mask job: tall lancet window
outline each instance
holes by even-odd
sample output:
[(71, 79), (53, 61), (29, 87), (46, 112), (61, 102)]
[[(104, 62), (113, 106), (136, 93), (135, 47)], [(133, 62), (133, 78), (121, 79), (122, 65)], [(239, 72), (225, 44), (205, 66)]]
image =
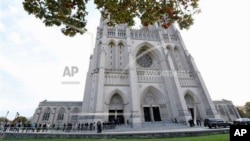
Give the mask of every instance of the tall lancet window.
[(57, 119), (58, 120), (63, 120), (64, 118), (65, 109), (63, 108), (62, 107), (59, 111), (59, 113)]
[(50, 115), (51, 111), (51, 110), (52, 109), (49, 108), (45, 109), (42, 120), (46, 120), (45, 121), (49, 120)]
[(124, 59), (126, 58), (123, 57), (124, 51), (124, 47), (123, 43), (119, 43), (118, 45), (119, 53), (119, 59), (116, 60), (119, 60), (118, 65), (119, 63), (119, 69), (122, 69), (124, 65)]
[(114, 65), (114, 60), (115, 60), (114, 56), (115, 52), (115, 44), (112, 42), (110, 42), (109, 45), (109, 53), (107, 54), (109, 54), (108, 58), (110, 59), (107, 59), (107, 67), (108, 65), (110, 69), (112, 69)]
[(181, 70), (182, 68), (179, 56), (179, 51), (177, 47), (175, 47), (174, 50), (174, 57), (177, 64), (178, 70)]

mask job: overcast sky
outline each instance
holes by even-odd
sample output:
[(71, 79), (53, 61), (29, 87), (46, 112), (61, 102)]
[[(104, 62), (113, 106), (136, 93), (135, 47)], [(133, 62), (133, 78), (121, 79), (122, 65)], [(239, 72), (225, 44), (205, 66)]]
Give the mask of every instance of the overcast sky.
[[(82, 101), (85, 84), (85, 79), (89, 63), (89, 58), (94, 46), (96, 28), (99, 23), (100, 14), (91, 1), (88, 5), (89, 16), (88, 17), (87, 34), (76, 36), (72, 38), (63, 35), (58, 27), (46, 28), (41, 21), (28, 14), (23, 10), (21, 2), (24, 0), (1, 0), (0, 3), (0, 116), (6, 116), (7, 111), (9, 111), (8, 118), (12, 120), (18, 111), (22, 116), (31, 117), (40, 101), (46, 100), (57, 101)], [(243, 106), (250, 98), (250, 13), (250, 0), (240, 0), (236, 1), (230, 0), (200, 0), (200, 6), (203, 12), (195, 17), (195, 23), (189, 31), (184, 30), (180, 32), (187, 48), (193, 57), (202, 75), (209, 92), (213, 100), (219, 100), (223, 99), (232, 100), (235, 105)], [(65, 67), (78, 66), (79, 72), (72, 78), (63, 77)], [(60, 82), (69, 80), (80, 81), (80, 85), (65, 85)]]

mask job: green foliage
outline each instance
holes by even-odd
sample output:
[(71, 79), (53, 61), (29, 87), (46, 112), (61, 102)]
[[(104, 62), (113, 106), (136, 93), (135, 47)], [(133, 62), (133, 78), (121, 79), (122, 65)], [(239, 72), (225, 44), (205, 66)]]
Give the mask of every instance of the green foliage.
[(237, 108), (237, 110), (241, 118), (242, 117), (243, 119), (243, 117), (247, 117), (246, 116), (243, 110), (239, 108)]
[(8, 122), (9, 120), (5, 117), (0, 117), (0, 123), (3, 122)]
[(85, 16), (87, 15), (86, 8), (85, 6), (87, 2), (87, 0), (39, 0), (24, 0), (23, 5), (24, 9), (30, 14), (32, 14), (36, 16), (34, 17), (41, 19), (46, 26), (52, 26), (54, 25), (59, 26), (63, 25), (63, 28), (61, 29), (62, 33), (68, 36), (73, 36), (77, 33), (83, 34), (86, 30), (85, 28), (86, 24)]
[(246, 117), (250, 118), (250, 102), (246, 102), (245, 106), (244, 107)]
[(12, 123), (16, 124), (18, 122), (26, 123), (28, 120), (26, 117), (22, 116), (19, 116), (15, 118), (12, 122)]
[[(129, 26), (133, 26), (135, 23), (134, 19), (137, 17), (141, 20), (141, 23), (145, 26), (151, 25), (156, 22), (166, 29), (173, 23), (176, 22), (179, 24), (180, 29), (188, 29), (193, 23), (193, 15), (200, 12), (198, 5), (198, 0), (134, 0), (94, 0), (94, 2), (100, 11), (103, 18), (109, 21), (107, 24), (110, 26), (117, 24), (126, 24)], [(24, 0), (23, 5), (24, 9), (29, 13), (42, 20), (46, 26), (63, 26), (61, 32), (68, 36), (73, 36), (78, 33), (83, 34), (86, 30), (86, 16), (88, 13), (86, 10), (86, 5), (89, 0)]]

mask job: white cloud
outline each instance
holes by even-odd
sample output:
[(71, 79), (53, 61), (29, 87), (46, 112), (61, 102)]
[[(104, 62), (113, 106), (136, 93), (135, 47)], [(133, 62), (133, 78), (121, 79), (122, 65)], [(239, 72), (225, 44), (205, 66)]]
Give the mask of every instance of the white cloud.
[(13, 32), (8, 35), (9, 40), (17, 44), (21, 44), (22, 42), (22, 40), (19, 33), (15, 32)]
[(4, 32), (5, 31), (5, 27), (0, 21), (0, 32)]
[[(23, 113), (27, 116), (31, 116), (39, 102), (45, 99), (52, 100), (82, 100), (85, 78), (87, 70), (88, 62), (91, 50), (92, 39), (87, 35), (73, 37), (75, 38), (66, 37), (60, 32), (60, 28), (48, 28), (44, 26), (42, 22), (24, 12), (21, 6), (20, 1), (15, 3), (9, 3), (6, 0), (4, 8), (1, 8), (1, 13), (7, 13), (0, 16), (1, 22), (1, 27), (5, 27), (4, 33), (0, 35), (0, 36), (4, 38), (0, 38), (0, 68), (1, 76), (0, 83), (0, 93), (1, 97), (0, 102), (0, 116), (4, 116), (7, 110), (11, 111), (9, 116), (11, 120), (15, 116), (15, 112)], [(73, 66), (79, 66), (79, 73), (75, 76), (81, 85), (73, 86), (62, 85), (60, 81), (64, 80), (62, 76), (65, 66)]]
[[(226, 1), (201, 1), (200, 4), (202, 9), (202, 13), (196, 16), (195, 24), (191, 28), (189, 31), (182, 31), (182, 35), (188, 49), (194, 57), (210, 93), (212, 99), (225, 99), (232, 100), (237, 105), (243, 105), (250, 100), (248, 85), (250, 82), (250, 67), (249, 63), (250, 57), (249, 53), (250, 51), (250, 44), (249, 40), (250, 32), (250, 14), (249, 16), (250, 10), (248, 6), (250, 2), (246, 0), (240, 2)], [(240, 9), (235, 8), (240, 6)], [(240, 11), (240, 13), (234, 11)]]

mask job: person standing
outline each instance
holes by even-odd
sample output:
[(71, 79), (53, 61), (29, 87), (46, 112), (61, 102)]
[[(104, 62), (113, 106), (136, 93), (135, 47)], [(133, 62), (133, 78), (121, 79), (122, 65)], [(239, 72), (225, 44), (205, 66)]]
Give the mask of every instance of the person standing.
[(97, 124), (97, 133), (101, 133), (102, 131), (102, 125), (100, 121), (98, 121)]

